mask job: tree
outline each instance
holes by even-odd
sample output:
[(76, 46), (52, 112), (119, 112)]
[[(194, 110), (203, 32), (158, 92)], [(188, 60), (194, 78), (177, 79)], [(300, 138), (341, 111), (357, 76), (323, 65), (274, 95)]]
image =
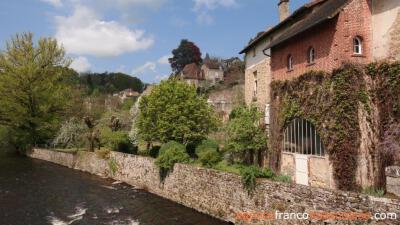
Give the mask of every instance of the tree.
[(227, 125), (227, 134), (228, 138), (227, 143), (227, 148), (229, 152), (240, 155), (242, 161), (248, 164), (254, 164), (255, 158), (255, 154), (257, 151), (259, 160), (260, 162), (261, 152), (266, 149), (267, 145), (267, 139), (266, 135), (264, 131), (258, 124), (262, 115), (255, 106), (248, 107), (240, 106), (231, 111), (230, 119)]
[(202, 62), (201, 53), (200, 49), (192, 42), (189, 41), (185, 39), (184, 39), (182, 40), (181, 40), (180, 44), (176, 50), (175, 48), (172, 52), (173, 57), (169, 59), (170, 64), (171, 64), (172, 71), (176, 74), (177, 74), (182, 71), (185, 66), (192, 63), (200, 64)]
[(207, 134), (215, 128), (217, 122), (212, 109), (208, 104), (205, 98), (197, 95), (195, 87), (175, 79), (171, 79), (166, 81), (162, 81), (159, 85), (155, 87), (149, 95), (141, 98), (139, 105), (140, 112), (136, 121), (135, 127), (138, 132), (139, 138), (150, 143), (157, 141), (164, 143), (171, 141), (176, 141), (186, 145), (200, 141), (205, 138)]
[(29, 145), (47, 143), (56, 133), (68, 109), (73, 91), (72, 79), (73, 73), (65, 68), (69, 67), (70, 61), (66, 59), (64, 49), (58, 45), (56, 40), (52, 38), (40, 38), (37, 44), (33, 44), (33, 35), (30, 33), (16, 34), (11, 40), (7, 42), (5, 51), (0, 52), (0, 124), (9, 128), (15, 133), (15, 141), (18, 145), (19, 150), (25, 150)]

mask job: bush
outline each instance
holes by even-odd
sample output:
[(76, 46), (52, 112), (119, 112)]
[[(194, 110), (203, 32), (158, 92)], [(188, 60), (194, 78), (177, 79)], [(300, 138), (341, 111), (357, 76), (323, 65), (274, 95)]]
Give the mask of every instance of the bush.
[(363, 190), (364, 195), (365, 194), (376, 197), (383, 197), (385, 194), (385, 190), (381, 189), (377, 189), (373, 187), (369, 187)]
[(159, 154), (155, 162), (157, 166), (161, 169), (166, 170), (171, 170), (173, 167), (175, 163), (185, 163), (189, 162), (190, 158), (186, 151), (185, 146), (181, 144), (174, 141), (170, 141), (162, 146), (160, 149)]
[(81, 121), (76, 118), (71, 118), (63, 123), (56, 137), (52, 142), (53, 147), (72, 148), (78, 148), (84, 146), (86, 128), (82, 121)]
[(103, 142), (103, 144), (112, 150), (127, 153), (136, 153), (136, 151), (131, 144), (129, 140), (128, 133), (124, 131), (117, 131), (113, 132), (108, 128), (104, 128), (101, 133), (102, 137), (101, 139)]
[(197, 155), (202, 151), (206, 149), (214, 149), (215, 151), (219, 151), (219, 146), (217, 142), (213, 140), (203, 140), (196, 148), (196, 153)]
[(199, 161), (202, 165), (208, 167), (212, 167), (216, 165), (217, 163), (221, 161), (221, 155), (218, 150), (219, 148), (219, 144), (212, 140), (203, 140), (200, 145), (197, 146), (195, 151)]
[(219, 152), (214, 149), (210, 148), (206, 148), (208, 149), (204, 149), (198, 153), (198, 159), (201, 163), (204, 166), (208, 167), (212, 167), (216, 165), (217, 163), (221, 161), (221, 156)]
[(268, 169), (270, 168), (265, 168), (263, 169), (259, 167), (255, 166), (247, 166), (241, 168), (240, 172), (244, 186), (248, 191), (250, 193), (255, 189), (256, 185), (256, 178), (273, 178), (276, 176), (275, 175), (272, 170)]

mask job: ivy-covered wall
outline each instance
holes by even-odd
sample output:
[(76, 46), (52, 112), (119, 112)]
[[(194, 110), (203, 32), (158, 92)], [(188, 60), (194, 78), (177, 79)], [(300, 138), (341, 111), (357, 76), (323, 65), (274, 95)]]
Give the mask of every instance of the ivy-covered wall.
[[(272, 151), (270, 153), (270, 166), (279, 170), (282, 147), (283, 132), (287, 124), (293, 119), (297, 117), (306, 119), (313, 123), (319, 133), (332, 165), (336, 188), (344, 190), (352, 190), (357, 189), (361, 186), (383, 186), (384, 182), (383, 169), (388, 163), (382, 161), (383, 153), (379, 147), (384, 137), (389, 125), (400, 121), (400, 63), (394, 63), (390, 64), (383, 63), (364, 66), (347, 64), (329, 74), (322, 72), (310, 72), (292, 80), (271, 82), (271, 124), (270, 143)], [(361, 163), (366, 168), (360, 172)]]

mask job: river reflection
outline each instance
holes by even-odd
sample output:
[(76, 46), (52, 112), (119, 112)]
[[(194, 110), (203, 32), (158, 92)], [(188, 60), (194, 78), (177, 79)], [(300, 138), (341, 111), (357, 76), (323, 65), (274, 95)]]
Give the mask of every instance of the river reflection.
[(0, 155), (0, 225), (95, 225), (99, 224), (104, 225), (228, 225), (228, 224), (172, 202), (141, 190), (135, 189), (130, 186), (66, 168), (46, 162), (12, 155)]

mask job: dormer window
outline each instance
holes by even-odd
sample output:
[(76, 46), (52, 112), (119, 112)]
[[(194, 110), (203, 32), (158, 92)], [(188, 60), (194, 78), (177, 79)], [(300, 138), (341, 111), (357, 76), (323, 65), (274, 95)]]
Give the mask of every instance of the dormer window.
[(308, 61), (307, 59), (308, 64), (312, 64), (315, 63), (315, 49), (312, 47), (310, 47), (308, 51)]
[(287, 67), (288, 71), (292, 71), (293, 69), (293, 56), (291, 55), (289, 55), (287, 59)]
[(353, 40), (353, 53), (357, 55), (361, 55), (362, 53), (362, 39), (358, 36), (356, 36)]

